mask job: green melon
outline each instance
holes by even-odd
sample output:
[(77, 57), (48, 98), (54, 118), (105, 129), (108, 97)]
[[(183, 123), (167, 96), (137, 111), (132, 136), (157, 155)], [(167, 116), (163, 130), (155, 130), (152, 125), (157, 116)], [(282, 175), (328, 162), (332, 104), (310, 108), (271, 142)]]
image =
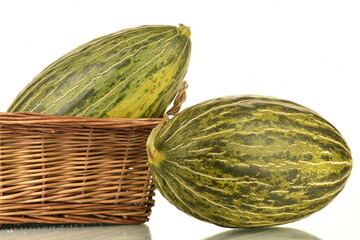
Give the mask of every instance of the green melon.
[(124, 30), (101, 37), (87, 43), (73, 50), (50, 65), (31, 81), (14, 101), (8, 110), (10, 112), (35, 112), (54, 115), (64, 115), (94, 117), (144, 118), (162, 117), (167, 108), (179, 90), (187, 71), (191, 51), (190, 32), (189, 28), (183, 25), (178, 27), (163, 25), (149, 25)]
[(225, 227), (238, 227), (247, 228), (271, 226), (292, 222), (303, 218), (323, 208), (333, 200), (343, 188), (351, 172), (352, 162), (350, 150), (340, 133), (327, 121), (314, 111), (293, 102), (270, 97), (256, 96), (230, 96), (206, 101), (188, 108), (169, 120), (163, 122), (154, 129), (148, 139), (147, 146), (150, 166), (155, 184), (164, 197), (179, 209), (201, 220)]

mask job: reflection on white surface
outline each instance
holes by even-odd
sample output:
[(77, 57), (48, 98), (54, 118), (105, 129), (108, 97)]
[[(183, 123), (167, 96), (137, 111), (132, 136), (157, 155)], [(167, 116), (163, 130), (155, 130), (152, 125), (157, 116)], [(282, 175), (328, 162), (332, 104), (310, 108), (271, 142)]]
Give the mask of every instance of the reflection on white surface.
[(233, 230), (229, 230), (213, 236), (203, 240), (321, 240), (321, 239), (306, 232), (291, 228), (273, 227), (271, 228), (251, 229)]
[(53, 227), (31, 228), (0, 229), (0, 239), (3, 240), (110, 240), (114, 239), (119, 240), (151, 240), (151, 235), (148, 226), (144, 224), (139, 225), (131, 225), (109, 226), (105, 226), (65, 227)]

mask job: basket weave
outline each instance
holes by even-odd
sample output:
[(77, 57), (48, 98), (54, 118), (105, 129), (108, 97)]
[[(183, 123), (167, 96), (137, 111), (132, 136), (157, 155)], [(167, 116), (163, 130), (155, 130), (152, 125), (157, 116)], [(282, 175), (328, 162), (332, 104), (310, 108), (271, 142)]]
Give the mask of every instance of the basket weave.
[[(44, 115), (37, 113), (0, 113), (0, 224), (40, 223), (53, 224), (65, 224), (69, 223), (88, 224), (98, 223), (121, 224), (136, 224), (148, 221), (154, 202), (153, 198), (155, 188), (151, 180), (149, 168), (147, 163), (146, 142), (148, 135), (162, 119), (128, 119), (73, 117)], [(186, 82), (177, 97), (169, 114), (176, 113), (185, 99)]]

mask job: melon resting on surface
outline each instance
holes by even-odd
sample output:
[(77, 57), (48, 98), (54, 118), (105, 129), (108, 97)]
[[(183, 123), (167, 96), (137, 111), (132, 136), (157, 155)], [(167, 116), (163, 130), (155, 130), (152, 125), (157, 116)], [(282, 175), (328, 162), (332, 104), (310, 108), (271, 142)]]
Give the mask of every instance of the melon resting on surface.
[(179, 209), (195, 218), (221, 226), (249, 228), (270, 226), (293, 222), (320, 210), (330, 203), (343, 188), (350, 174), (352, 166), (351, 153), (347, 144), (336, 128), (314, 111), (290, 101), (270, 97), (246, 96), (231, 96), (212, 99), (190, 107), (159, 125), (152, 131), (147, 143), (148, 156), (153, 178), (157, 188), (165, 198)]

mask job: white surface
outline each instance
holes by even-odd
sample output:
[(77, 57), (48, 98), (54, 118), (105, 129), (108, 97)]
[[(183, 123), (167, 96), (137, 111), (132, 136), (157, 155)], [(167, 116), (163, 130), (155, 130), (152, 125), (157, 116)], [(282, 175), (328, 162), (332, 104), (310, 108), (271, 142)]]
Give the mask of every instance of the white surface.
[[(186, 78), (189, 84), (188, 97), (184, 108), (214, 97), (238, 94), (263, 94), (291, 100), (315, 110), (337, 127), (347, 141), (353, 153), (354, 169), (346, 187), (334, 201), (324, 209), (303, 220), (282, 226), (286, 228), (273, 233), (241, 231), (219, 234), (228, 230), (195, 219), (184, 214), (168, 203), (158, 193), (150, 222), (144, 225), (131, 227), (67, 228), (28, 230), (0, 231), (0, 239), (121, 239), (125, 240), (150, 239), (154, 240), (175, 239), (195, 240), (202, 239), (266, 239), (291, 239), (360, 239), (360, 206), (360, 168), (358, 162), (360, 155), (359, 103), (360, 53), (360, 1), (307, 1), (272, 0), (260, 1), (155, 1), (96, 1), (88, 0), (68, 1), (13, 0), (0, 2), (0, 109), (4, 112), (21, 89), (46, 66), (75, 47), (96, 37), (130, 27), (151, 24), (166, 24), (175, 25), (182, 23), (191, 27), (193, 48), (189, 71)], [(316, 236), (290, 237), (297, 230)]]

